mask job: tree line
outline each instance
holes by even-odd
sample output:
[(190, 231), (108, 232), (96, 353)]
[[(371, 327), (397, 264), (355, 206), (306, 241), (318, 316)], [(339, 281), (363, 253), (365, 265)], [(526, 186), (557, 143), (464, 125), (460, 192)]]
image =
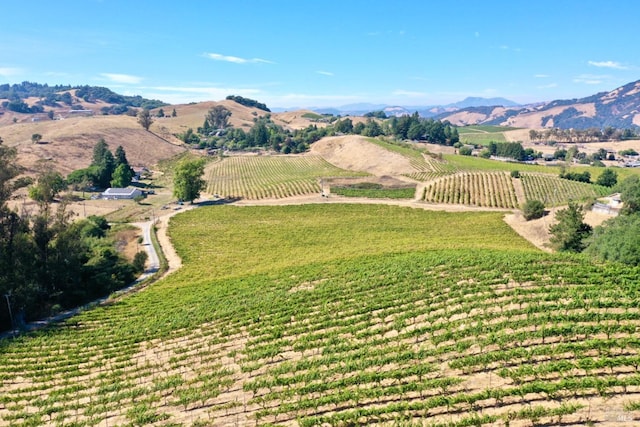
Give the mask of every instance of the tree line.
[(185, 143), (203, 148), (238, 150), (254, 148), (266, 148), (286, 154), (303, 152), (308, 150), (311, 144), (326, 136), (345, 134), (355, 134), (369, 137), (388, 136), (403, 140), (407, 139), (444, 145), (453, 145), (459, 142), (459, 136), (457, 128), (448, 122), (420, 118), (417, 113), (409, 116), (395, 117), (383, 120), (371, 116), (354, 124), (351, 118), (332, 117), (328, 126), (322, 127), (312, 124), (305, 128), (292, 130), (284, 128), (273, 121), (270, 114), (254, 118), (254, 124), (248, 131), (230, 126), (228, 121), (233, 113), (221, 105), (216, 105), (209, 109), (205, 116), (203, 125), (195, 130), (191, 128), (176, 136)]
[(615, 190), (619, 192), (623, 206), (618, 216), (606, 221), (600, 226), (593, 228), (584, 222), (584, 208), (575, 202), (571, 202), (568, 207), (557, 212), (556, 217), (557, 222), (550, 227), (551, 243), (556, 250), (568, 252), (583, 252), (599, 260), (618, 262), (633, 265), (640, 265), (640, 176), (632, 175), (616, 186)]
[(15, 179), (22, 170), (16, 165), (16, 150), (3, 145), (0, 138), (0, 297), (0, 330), (6, 330), (26, 322), (51, 315), (63, 310), (78, 306), (95, 299), (106, 295), (131, 283), (144, 267), (146, 253), (140, 252), (133, 263), (126, 261), (117, 251), (113, 240), (110, 236), (109, 225), (103, 217), (94, 216), (78, 221), (72, 221), (73, 215), (67, 208), (67, 202), (61, 199), (55, 210), (52, 201), (45, 199), (39, 200), (37, 212), (17, 211), (9, 208), (7, 202), (17, 184)]
[(127, 159), (125, 150), (122, 146), (118, 146), (115, 151), (115, 155), (110, 151), (106, 142), (104, 139), (100, 139), (94, 147), (92, 161), (89, 167), (82, 169), (76, 170), (69, 174), (66, 180), (68, 184), (73, 185), (78, 189), (91, 187), (95, 187), (104, 189), (109, 187), (122, 188), (126, 187), (130, 185), (134, 176), (134, 172)]
[(566, 129), (552, 128), (544, 130), (529, 130), (529, 136), (532, 142), (558, 142), (579, 143), (594, 142), (615, 141), (635, 139), (639, 136), (636, 130), (632, 129), (618, 129), (608, 126), (603, 129), (591, 128), (582, 130), (578, 129)]
[[(45, 111), (45, 107), (61, 107), (66, 106), (70, 108), (77, 107), (70, 91), (75, 90), (75, 96), (88, 103), (93, 103), (101, 101), (114, 105), (101, 108), (102, 114), (126, 114), (137, 108), (151, 109), (168, 105), (162, 101), (146, 99), (138, 95), (134, 96), (127, 96), (118, 94), (105, 87), (87, 86), (56, 85), (52, 86), (27, 81), (17, 84), (0, 84), (0, 99), (7, 99), (2, 102), (2, 106), (10, 111), (21, 113), (41, 113)], [(22, 100), (32, 97), (39, 98), (34, 105), (30, 106)]]

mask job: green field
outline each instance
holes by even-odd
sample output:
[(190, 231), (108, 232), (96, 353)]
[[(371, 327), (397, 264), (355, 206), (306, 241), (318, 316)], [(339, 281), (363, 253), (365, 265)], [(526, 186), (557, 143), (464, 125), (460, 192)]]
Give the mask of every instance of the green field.
[(348, 197), (359, 197), (379, 199), (413, 199), (415, 196), (415, 188), (385, 188), (367, 189), (343, 187), (331, 187), (331, 194), (333, 194)]
[(613, 415), (639, 420), (640, 378), (636, 368), (640, 360), (638, 268), (594, 264), (585, 258), (541, 253), (514, 233), (497, 213), (446, 213), (388, 206), (323, 204), (279, 207), (210, 206), (183, 213), (171, 219), (171, 237), (184, 261), (182, 269), (137, 294), (80, 315), (63, 324), (38, 333), (0, 342), (0, 425), (355, 425), (374, 424), (466, 426), (498, 423), (562, 425), (605, 422)]

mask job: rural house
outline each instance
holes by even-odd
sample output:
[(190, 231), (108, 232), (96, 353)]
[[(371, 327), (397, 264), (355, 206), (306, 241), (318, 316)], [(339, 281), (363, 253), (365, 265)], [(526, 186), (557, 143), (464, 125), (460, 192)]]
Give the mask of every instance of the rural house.
[(100, 195), (104, 199), (114, 200), (119, 199), (134, 199), (135, 197), (142, 196), (143, 193), (140, 189), (129, 187), (125, 188), (109, 188)]

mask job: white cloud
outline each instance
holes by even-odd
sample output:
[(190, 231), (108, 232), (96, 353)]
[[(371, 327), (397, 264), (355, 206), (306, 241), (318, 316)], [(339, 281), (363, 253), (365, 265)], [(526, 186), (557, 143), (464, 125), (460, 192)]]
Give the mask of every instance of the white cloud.
[(398, 96), (413, 97), (424, 97), (428, 94), (426, 94), (422, 92), (412, 91), (400, 90), (396, 90), (392, 92), (392, 95)]
[(5, 77), (9, 77), (21, 74), (22, 70), (18, 68), (8, 67), (0, 67), (0, 76)]
[(274, 62), (267, 60), (259, 58), (252, 58), (250, 59), (233, 56), (224, 55), (216, 53), (205, 53), (204, 56), (210, 59), (218, 61), (229, 62), (238, 64), (255, 63), (260, 63), (273, 64)]
[(117, 83), (134, 84), (138, 84), (144, 79), (137, 76), (124, 74), (102, 73), (100, 75), (105, 78), (111, 81)]
[(535, 73), (534, 78), (548, 78), (551, 76), (544, 74), (536, 74)]
[(610, 77), (605, 75), (582, 74), (574, 78), (572, 82), (591, 85), (596, 85), (602, 83)]
[(256, 97), (262, 93), (260, 89), (223, 87), (211, 86), (158, 86), (154, 87), (148, 87), (140, 88), (146, 98), (159, 99), (174, 104), (193, 102), (214, 101), (224, 99), (229, 95), (251, 96)]
[(623, 65), (618, 62), (612, 61), (588, 61), (588, 64), (595, 67), (604, 68), (616, 69), (620, 70), (624, 70), (628, 69), (628, 67)]
[(319, 74), (327, 76), (334, 76), (334, 73), (326, 71), (316, 71), (317, 74)]

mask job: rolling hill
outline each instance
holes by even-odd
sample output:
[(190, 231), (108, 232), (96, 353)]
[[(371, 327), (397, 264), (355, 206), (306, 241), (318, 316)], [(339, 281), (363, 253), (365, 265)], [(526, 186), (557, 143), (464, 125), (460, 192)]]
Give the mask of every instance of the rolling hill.
[(443, 120), (447, 120), (456, 125), (483, 124), (509, 126), (527, 128), (546, 128), (555, 127), (565, 129), (603, 128), (609, 126), (616, 128), (628, 128), (640, 126), (640, 81), (635, 81), (608, 92), (599, 93), (585, 98), (566, 100), (557, 100), (539, 105), (520, 107), (506, 107), (501, 106), (487, 107), (469, 107), (450, 113), (440, 114), (437, 118)]

